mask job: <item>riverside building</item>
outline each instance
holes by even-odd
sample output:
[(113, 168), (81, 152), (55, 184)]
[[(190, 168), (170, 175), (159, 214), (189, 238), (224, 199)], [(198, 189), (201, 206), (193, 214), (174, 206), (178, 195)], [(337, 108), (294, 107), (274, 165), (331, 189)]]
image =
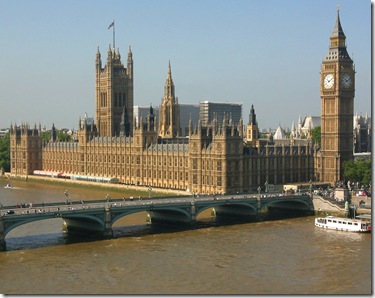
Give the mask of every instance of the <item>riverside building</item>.
[[(51, 140), (42, 143), (41, 126), (32, 128), (26, 124), (18, 126), (12, 124), (10, 129), (11, 149), (11, 175), (32, 175), (35, 170), (67, 177), (72, 174), (82, 176), (116, 178), (120, 183), (183, 190), (196, 193), (231, 193), (255, 190), (266, 183), (277, 184), (310, 180), (313, 175), (313, 151), (312, 140), (300, 140), (297, 145), (295, 140), (278, 145), (271, 139), (260, 143), (256, 133), (245, 137), (242, 118), (236, 123), (225, 114), (219, 123), (217, 116), (203, 126), (201, 119), (194, 123), (190, 118), (188, 128), (188, 137), (180, 137), (180, 112), (170, 65), (169, 64), (162, 102), (159, 109), (159, 125), (156, 125), (156, 116), (151, 105), (146, 116), (133, 117), (133, 102), (131, 102), (133, 91), (132, 71), (133, 67), (132, 52), (128, 53), (128, 69), (122, 65), (119, 51), (109, 50), (105, 68), (101, 67), (101, 55), (98, 50), (97, 57), (96, 101), (97, 121), (88, 123), (88, 118), (79, 119), (76, 141), (66, 142), (59, 142), (56, 137), (56, 128), (52, 127)], [(258, 131), (256, 120), (248, 123), (252, 131)], [(255, 111), (252, 106), (250, 120), (256, 119)], [(107, 81), (102, 76), (108, 76)]]
[(349, 160), (353, 160), (353, 129), (354, 107), (355, 83), (355, 72), (354, 63), (347, 52), (346, 43), (346, 37), (342, 28), (338, 9), (335, 25), (330, 37), (330, 44), (328, 53), (322, 63), (320, 76), (321, 116), (321, 147), (317, 154), (316, 162), (315, 166), (316, 170), (316, 178), (320, 181), (324, 181), (334, 183), (344, 180), (344, 172), (343, 163)]
[[(237, 114), (216, 113), (210, 118), (199, 119), (196, 123), (190, 117), (186, 134), (181, 133), (181, 113), (169, 63), (163, 98), (157, 116), (151, 105), (146, 116), (133, 117), (133, 55), (129, 47), (126, 66), (122, 63), (119, 51), (108, 49), (106, 62), (103, 68), (99, 48), (96, 55), (96, 122), (79, 119), (76, 141), (66, 142), (59, 142), (56, 137), (56, 129), (52, 127), (52, 135), (50, 141), (42, 142), (41, 126), (32, 128), (27, 124), (10, 126), (11, 175), (32, 175), (36, 171), (42, 171), (62, 177), (73, 175), (114, 178), (121, 183), (135, 185), (183, 190), (196, 193), (229, 193), (253, 191), (268, 184), (283, 184), (295, 182), (306, 182), (317, 180), (334, 183), (341, 179), (341, 167), (342, 161), (352, 157), (353, 121), (354, 73), (353, 62), (346, 53), (345, 38), (337, 14), (337, 22), (331, 37), (331, 45), (329, 54), (323, 62), (321, 74), (322, 118), (322, 148), (314, 146), (310, 134), (304, 139), (292, 137), (286, 140), (274, 140), (272, 135), (265, 139), (259, 137), (259, 130), (254, 107), (250, 110), (248, 122), (245, 126), (242, 119), (232, 119)], [(336, 109), (339, 103), (344, 105), (344, 109)]]

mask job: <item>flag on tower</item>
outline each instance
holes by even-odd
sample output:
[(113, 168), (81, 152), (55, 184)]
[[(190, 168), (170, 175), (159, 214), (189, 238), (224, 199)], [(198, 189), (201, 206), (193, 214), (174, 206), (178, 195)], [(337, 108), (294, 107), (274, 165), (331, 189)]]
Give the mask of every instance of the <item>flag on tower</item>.
[(114, 26), (114, 21), (108, 26), (108, 30), (109, 29)]

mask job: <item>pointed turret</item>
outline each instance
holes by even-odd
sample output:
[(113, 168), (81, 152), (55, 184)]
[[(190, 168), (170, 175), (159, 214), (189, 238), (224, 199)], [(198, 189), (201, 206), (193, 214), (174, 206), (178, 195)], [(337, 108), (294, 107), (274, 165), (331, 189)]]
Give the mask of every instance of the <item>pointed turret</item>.
[(155, 119), (154, 113), (151, 103), (150, 106), (149, 111), (147, 117), (148, 131), (154, 131)]
[(51, 135), (51, 139), (54, 143), (55, 142), (57, 137), (56, 132), (56, 130), (54, 124), (52, 126)]
[(169, 97), (174, 98), (175, 96), (174, 89), (174, 85), (171, 72), (171, 67), (170, 62), (169, 60), (168, 70), (167, 81), (166, 79), (164, 95), (165, 97)]
[(101, 54), (99, 48), (99, 47), (98, 45), (96, 56), (96, 66), (97, 70), (102, 68)]
[(302, 121), (301, 115), (299, 115), (298, 126), (296, 134), (296, 137), (299, 138), (301, 137), (303, 132), (302, 131), (303, 124)]
[(246, 129), (246, 137), (247, 141), (250, 146), (255, 147), (256, 145), (256, 143), (259, 137), (258, 134), (258, 126), (256, 118), (255, 110), (253, 105), (252, 104), (250, 111), (249, 118), (249, 122)]
[(257, 125), (256, 116), (254, 108), (254, 106), (252, 105), (250, 110), (249, 119), (249, 123), (247, 124), (252, 125)]
[(296, 130), (294, 121), (292, 121), (291, 131), (290, 136), (290, 138), (295, 138), (296, 136)]
[(332, 39), (340, 38), (345, 40), (346, 38), (345, 34), (344, 33), (341, 25), (339, 13), (339, 10), (337, 10), (337, 16), (335, 25), (330, 37), (332, 41)]
[(129, 46), (128, 56), (127, 63), (127, 73), (130, 78), (134, 77), (133, 76), (133, 60), (132, 55), (131, 46)]
[(170, 61), (169, 60), (168, 68), (168, 72), (166, 81), (164, 89), (164, 95), (159, 112), (160, 118), (159, 136), (162, 138), (172, 138), (180, 136), (180, 115), (178, 101), (177, 97), (175, 97), (175, 92), (174, 85), (172, 77)]
[(108, 49), (107, 56), (107, 63), (113, 62), (112, 61), (113, 56), (112, 58), (112, 52), (110, 44)]
[(226, 135), (227, 130), (226, 127), (227, 123), (226, 114), (224, 113), (222, 124), (222, 134), (225, 135)]
[(347, 60), (351, 61), (351, 59), (347, 52), (346, 47), (346, 37), (343, 31), (340, 20), (339, 11), (338, 9), (337, 11), (337, 16), (335, 25), (332, 32), (330, 36), (330, 43), (329, 52), (325, 60), (326, 61), (340, 61)]
[(244, 135), (244, 131), (243, 122), (242, 116), (239, 121), (237, 126), (237, 130), (239, 134), (239, 137), (240, 135), (243, 139)]
[(116, 54), (116, 60), (121, 61), (121, 55), (118, 47), (117, 50), (115, 54)]

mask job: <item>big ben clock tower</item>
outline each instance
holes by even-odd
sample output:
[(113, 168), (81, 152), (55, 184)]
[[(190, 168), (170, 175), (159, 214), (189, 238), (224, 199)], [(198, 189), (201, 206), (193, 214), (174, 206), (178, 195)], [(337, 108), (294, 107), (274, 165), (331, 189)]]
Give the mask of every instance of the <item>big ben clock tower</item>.
[(354, 64), (347, 52), (346, 45), (346, 37), (341, 26), (338, 9), (336, 23), (330, 37), (330, 45), (328, 54), (322, 63), (320, 75), (321, 113), (321, 140), (320, 181), (335, 183), (344, 179), (343, 174), (343, 163), (344, 161), (353, 159), (353, 120), (354, 108), (355, 76)]

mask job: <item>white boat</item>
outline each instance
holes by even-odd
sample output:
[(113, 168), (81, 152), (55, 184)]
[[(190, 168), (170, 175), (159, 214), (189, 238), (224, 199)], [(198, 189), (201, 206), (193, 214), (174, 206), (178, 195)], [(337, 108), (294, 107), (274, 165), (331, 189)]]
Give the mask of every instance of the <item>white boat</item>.
[(13, 188), (10, 184), (6, 184), (8, 185), (4, 186), (4, 188), (8, 189), (12, 189)]
[(345, 218), (330, 216), (326, 216), (328, 217), (320, 218), (315, 218), (315, 226), (326, 229), (339, 230), (337, 231), (359, 232), (371, 232), (371, 222), (369, 221), (357, 219)]

